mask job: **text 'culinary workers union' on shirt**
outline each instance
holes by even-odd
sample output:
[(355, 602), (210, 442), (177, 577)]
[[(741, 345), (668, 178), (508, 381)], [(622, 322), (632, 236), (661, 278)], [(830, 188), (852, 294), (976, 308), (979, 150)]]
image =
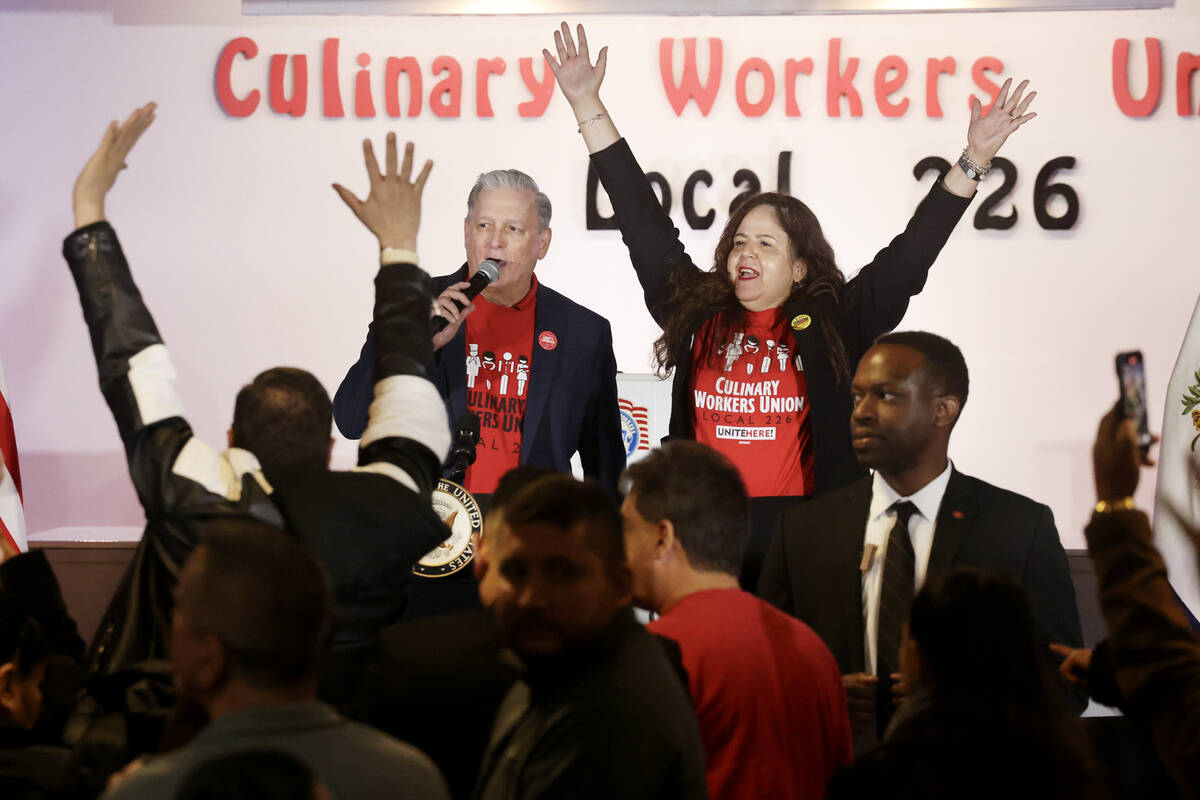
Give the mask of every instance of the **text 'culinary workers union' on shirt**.
[(808, 495), (814, 482), (806, 379), (800, 359), (791, 350), (793, 340), (781, 308), (745, 312), (745, 322), (732, 325), (723, 342), (711, 342), (719, 317), (707, 321), (696, 336), (692, 350), (691, 393), (696, 439), (724, 454), (738, 467), (751, 497)]
[(476, 310), (466, 319), (466, 407), (480, 419), (480, 438), (475, 461), (466, 473), (465, 488), (472, 493), (492, 493), (502, 475), (519, 464), (523, 422), (526, 411), (531, 377), (531, 355), (534, 337), (537, 280), (534, 276), (529, 292), (512, 307), (494, 304), (481, 297), (475, 300)]

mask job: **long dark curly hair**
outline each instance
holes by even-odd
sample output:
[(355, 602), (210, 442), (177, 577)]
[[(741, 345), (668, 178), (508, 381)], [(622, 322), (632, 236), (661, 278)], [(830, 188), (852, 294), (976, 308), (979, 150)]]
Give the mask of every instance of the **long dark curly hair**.
[(837, 304), (840, 289), (847, 281), (835, 262), (833, 250), (824, 236), (818, 219), (808, 206), (794, 197), (774, 192), (756, 194), (740, 204), (731, 215), (715, 249), (713, 265), (708, 272), (679, 271), (672, 273), (669, 317), (662, 335), (653, 345), (658, 372), (664, 376), (690, 358), (691, 338), (709, 318), (715, 318), (713, 334), (702, 346), (706, 349), (700, 356), (708, 363), (717, 363), (719, 343), (726, 341), (731, 330), (745, 323), (746, 311), (738, 300), (726, 266), (736, 233), (749, 212), (760, 206), (769, 206), (787, 235), (793, 256), (803, 260), (806, 266), (805, 276), (794, 284), (785, 303), (804, 297), (811, 299), (817, 312), (812, 315), (821, 328), (829, 347), (829, 360), (839, 381), (849, 379), (849, 368), (844, 344), (831, 315), (820, 310)]

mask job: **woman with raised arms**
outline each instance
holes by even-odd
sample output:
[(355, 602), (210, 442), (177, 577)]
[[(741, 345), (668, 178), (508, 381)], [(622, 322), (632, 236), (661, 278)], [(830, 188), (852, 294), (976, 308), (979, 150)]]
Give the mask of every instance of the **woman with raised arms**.
[(976, 191), (979, 180), (1010, 133), (1037, 115), (1025, 112), (1036, 93), (1025, 95), (1026, 81), (1010, 95), (1011, 79), (1005, 82), (988, 114), (974, 101), (963, 154), (922, 200), (905, 229), (847, 282), (813, 212), (798, 199), (769, 191), (742, 201), (723, 228), (710, 270), (701, 270), (686, 253), (675, 228), (599, 96), (606, 68), (607, 46), (592, 64), (583, 25), (577, 27), (578, 46), (565, 22), (555, 34), (556, 55), (542, 51), (575, 115), (593, 164), (606, 191), (650, 312), (664, 331), (653, 347), (660, 372), (674, 372), (670, 435), (698, 440), (725, 454), (739, 467), (755, 505), (755, 530), (742, 583), (753, 583), (775, 512), (782, 506), (765, 498), (794, 498), (837, 488), (861, 476), (848, 431), (852, 402), (849, 380), (858, 360), (877, 336), (894, 328), (925, 283), (928, 271)]

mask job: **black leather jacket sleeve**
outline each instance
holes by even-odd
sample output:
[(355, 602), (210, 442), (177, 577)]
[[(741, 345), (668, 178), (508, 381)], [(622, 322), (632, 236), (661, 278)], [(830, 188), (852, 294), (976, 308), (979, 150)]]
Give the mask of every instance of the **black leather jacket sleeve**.
[(374, 376), (374, 399), (369, 406), (367, 425), (360, 442), (359, 468), (388, 474), (423, 495), (429, 494), (440, 476), (441, 465), (450, 448), (450, 428), (443, 400), (428, 375), (432, 360), (432, 343), (429, 335), (428, 316), (433, 294), (430, 279), (417, 265), (404, 263), (382, 266), (377, 276), (373, 324)]
[(63, 251), (78, 289), (84, 318), (88, 328), (99, 375), (100, 388), (117, 425), (125, 449), (134, 486), (149, 518), (167, 512), (180, 495), (172, 486), (171, 471), (178, 456), (193, 434), (183, 416), (182, 404), (174, 385), (175, 373), (157, 327), (135, 283), (114, 229), (103, 220), (75, 231), (64, 240)]

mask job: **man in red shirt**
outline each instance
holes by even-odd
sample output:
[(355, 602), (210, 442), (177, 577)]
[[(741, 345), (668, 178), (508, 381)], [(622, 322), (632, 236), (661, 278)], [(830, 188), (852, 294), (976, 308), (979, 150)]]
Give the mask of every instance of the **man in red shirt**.
[(709, 794), (713, 798), (821, 798), (834, 769), (852, 760), (851, 733), (840, 672), (831, 652), (809, 627), (738, 588), (738, 574), (749, 533), (746, 490), (737, 469), (724, 456), (700, 443), (677, 439), (626, 469), (629, 490), (622, 506), (626, 553), (633, 576), (633, 595), (638, 605), (662, 615), (649, 625), (650, 630), (679, 643), (705, 748)]
[[(464, 232), (466, 261), (458, 271), (435, 279), (436, 313), (448, 320), (447, 326), (433, 337), (435, 353), (431, 378), (445, 402), (450, 420), (459, 420), (468, 410), (481, 420), (476, 459), (465, 475), (465, 487), (475, 495), (491, 495), (503, 473), (522, 464), (571, 472), (571, 457), (578, 453), (583, 471), (615, 497), (617, 480), (626, 462), (618, 407), (611, 327), (606, 319), (540, 283), (533, 270), (548, 253), (552, 237), (550, 200), (527, 174), (511, 169), (481, 173), (468, 195)], [(334, 399), (334, 417), (341, 432), (349, 438), (360, 436), (373, 395), (372, 374), (374, 335), (370, 330), (358, 362), (350, 368)], [(497, 262), (501, 274), (472, 302), (463, 292), (484, 260)], [(407, 255), (385, 247), (381, 239), (381, 260), (390, 261)], [(339, 189), (348, 205), (357, 202), (347, 189)], [(368, 155), (368, 170), (375, 170), (373, 156)]]

